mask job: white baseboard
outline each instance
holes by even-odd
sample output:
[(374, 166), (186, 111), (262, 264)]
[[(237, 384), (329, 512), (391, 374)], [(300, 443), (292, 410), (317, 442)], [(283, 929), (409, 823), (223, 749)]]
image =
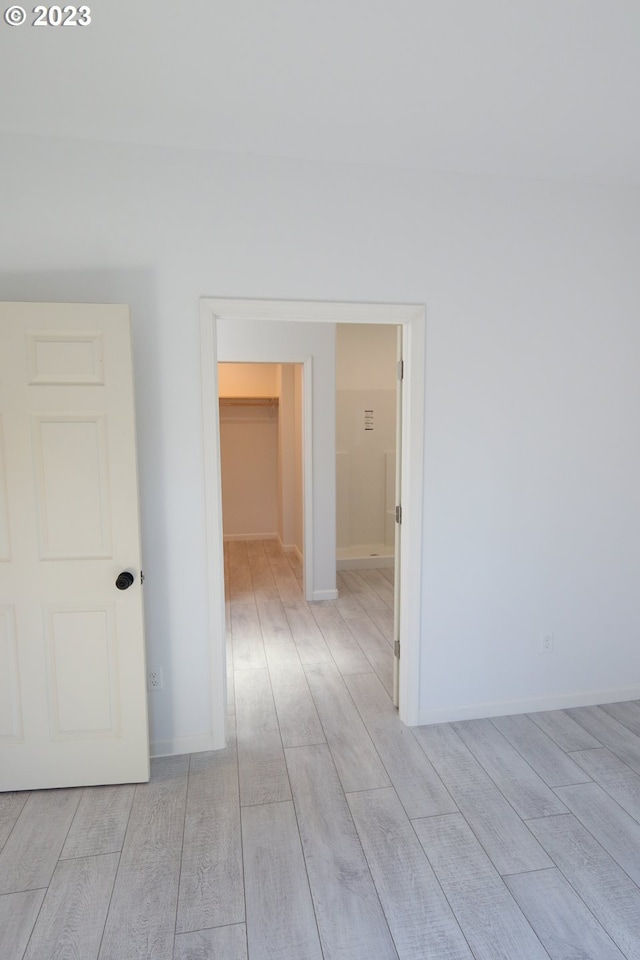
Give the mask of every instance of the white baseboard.
[(167, 756), (179, 755), (213, 750), (213, 738), (211, 734), (192, 735), (193, 736), (151, 741), (150, 746), (150, 756), (153, 758)]
[(336, 569), (339, 570), (380, 568), (393, 568), (395, 564), (395, 560), (393, 556), (366, 556), (357, 558), (338, 558), (336, 561)]
[(433, 709), (423, 708), (418, 713), (418, 725), (425, 725), (463, 720), (494, 717), (595, 705), (640, 699), (640, 687), (635, 686), (626, 688), (620, 688), (520, 700), (453, 706)]
[(338, 598), (338, 589), (328, 589), (326, 590), (319, 590), (313, 591), (311, 599), (313, 601), (329, 600), (333, 600)]
[(240, 541), (263, 540), (279, 540), (278, 533), (261, 533), (239, 534), (223, 534), (223, 541)]
[(300, 562), (303, 562), (303, 556), (300, 550), (296, 544), (284, 544), (279, 536), (278, 539), (279, 543), (282, 550), (287, 553), (295, 553)]

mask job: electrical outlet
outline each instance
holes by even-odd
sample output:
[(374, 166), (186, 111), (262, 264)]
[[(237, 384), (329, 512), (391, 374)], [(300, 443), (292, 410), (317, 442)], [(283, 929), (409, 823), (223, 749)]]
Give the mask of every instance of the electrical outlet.
[(553, 633), (547, 632), (541, 634), (540, 643), (540, 653), (550, 653), (553, 651), (554, 643), (554, 637)]
[(149, 691), (159, 690), (163, 690), (163, 675), (162, 668), (156, 668), (148, 671), (147, 678), (147, 686)]

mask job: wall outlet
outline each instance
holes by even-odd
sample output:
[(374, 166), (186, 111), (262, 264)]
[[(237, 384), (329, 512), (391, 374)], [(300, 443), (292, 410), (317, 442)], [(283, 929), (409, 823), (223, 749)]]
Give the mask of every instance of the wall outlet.
[(540, 653), (549, 653), (553, 651), (554, 643), (554, 637), (553, 633), (547, 632), (541, 634), (540, 643)]
[(163, 676), (162, 667), (150, 670), (147, 672), (147, 687), (149, 691), (159, 690), (163, 690)]

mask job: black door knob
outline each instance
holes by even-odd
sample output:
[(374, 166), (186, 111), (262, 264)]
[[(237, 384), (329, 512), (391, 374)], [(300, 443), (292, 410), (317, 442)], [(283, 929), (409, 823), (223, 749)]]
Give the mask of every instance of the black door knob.
[(134, 581), (134, 577), (131, 573), (127, 571), (122, 571), (118, 576), (115, 582), (116, 587), (120, 590), (126, 590), (132, 585)]

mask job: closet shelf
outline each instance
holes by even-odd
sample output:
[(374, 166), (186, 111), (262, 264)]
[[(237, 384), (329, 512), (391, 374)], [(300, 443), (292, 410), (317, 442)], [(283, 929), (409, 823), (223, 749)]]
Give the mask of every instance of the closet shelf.
[(269, 406), (270, 407), (277, 407), (280, 400), (276, 397), (219, 397), (219, 403), (220, 407), (238, 406), (259, 407)]

